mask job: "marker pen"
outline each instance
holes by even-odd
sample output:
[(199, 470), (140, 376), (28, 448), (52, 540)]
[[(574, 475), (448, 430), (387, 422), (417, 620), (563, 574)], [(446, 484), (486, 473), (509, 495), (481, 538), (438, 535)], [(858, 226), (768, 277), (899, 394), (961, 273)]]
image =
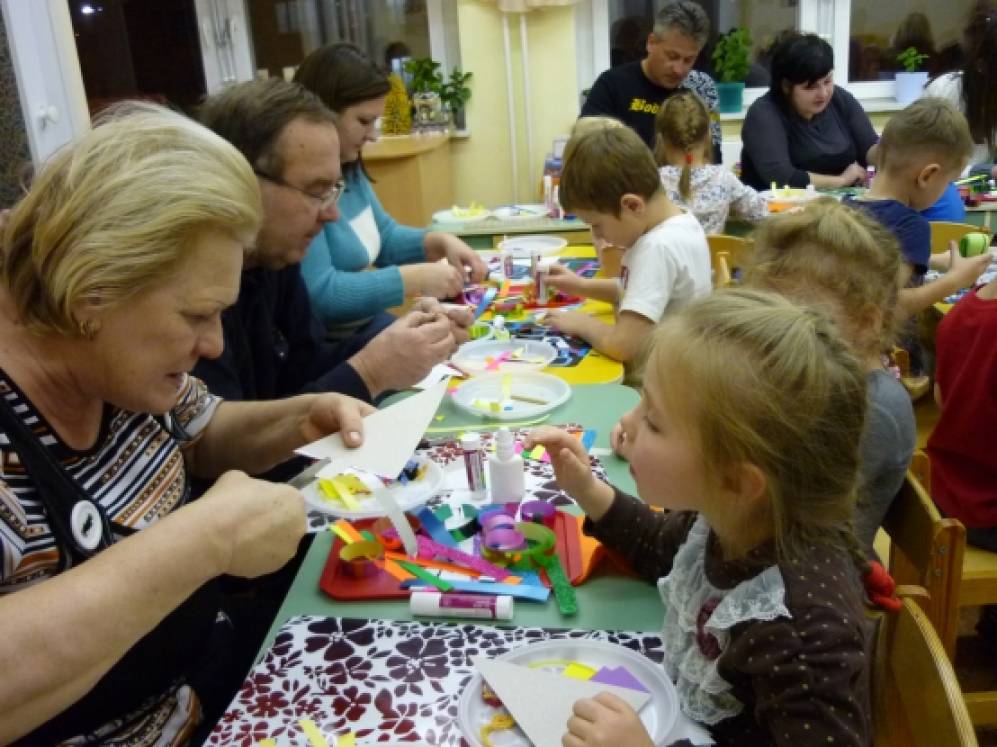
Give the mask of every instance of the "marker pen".
[(410, 610), (413, 615), (444, 617), (465, 617), (483, 619), (511, 620), (515, 609), (512, 596), (459, 593), (446, 593), (426, 591), (413, 591), (410, 598)]

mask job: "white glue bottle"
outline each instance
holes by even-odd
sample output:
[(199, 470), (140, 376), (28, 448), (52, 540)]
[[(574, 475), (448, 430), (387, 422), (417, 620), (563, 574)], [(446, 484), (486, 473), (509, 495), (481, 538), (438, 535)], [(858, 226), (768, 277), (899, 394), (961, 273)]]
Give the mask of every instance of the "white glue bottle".
[(524, 463), (522, 457), (515, 453), (515, 440), (511, 431), (506, 427), (501, 427), (495, 434), (495, 453), (489, 458), (488, 463), (489, 484), (492, 503), (504, 503), (521, 502), (525, 492), (525, 482)]
[(492, 321), (492, 327), (494, 332), (494, 336), (497, 341), (508, 341), (511, 336), (509, 331), (505, 326), (505, 318), (501, 315), (495, 315)]

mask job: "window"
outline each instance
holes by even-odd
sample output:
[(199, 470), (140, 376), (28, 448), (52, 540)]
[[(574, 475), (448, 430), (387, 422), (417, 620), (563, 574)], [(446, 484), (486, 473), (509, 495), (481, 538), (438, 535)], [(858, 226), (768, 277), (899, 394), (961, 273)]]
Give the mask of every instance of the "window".
[[(745, 106), (764, 92), (767, 52), (778, 31), (792, 28), (810, 31), (827, 39), (835, 50), (836, 80), (868, 105), (885, 111), (896, 107), (893, 75), (898, 67), (893, 46), (906, 40), (925, 44), (924, 27), (928, 27), (935, 54), (924, 64), (931, 75), (958, 67), (961, 63), (962, 30), (977, 0), (954, 0), (950, 3), (919, 3), (920, 19), (908, 0), (696, 0), (705, 8), (717, 32), (724, 33), (735, 25), (750, 28), (754, 42), (754, 66), (745, 95)], [(588, 88), (603, 69), (644, 56), (643, 44), (655, 15), (667, 0), (580, 0), (577, 7), (578, 32), (577, 59), (580, 92)], [(709, 44), (697, 62), (696, 68), (710, 71)]]
[(295, 68), (308, 53), (325, 44), (340, 40), (353, 42), (387, 70), (398, 64), (395, 59), (429, 57), (439, 60), (447, 70), (460, 63), (457, 43), (457, 0), (254, 0), (248, 4), (252, 46), (258, 74), (283, 75), (285, 69)]
[(926, 70), (931, 78), (941, 73), (960, 68), (962, 61), (962, 31), (970, 12), (975, 4), (974, 0), (953, 0), (949, 3), (926, 4), (924, 11), (917, 10), (911, 11), (908, 0), (852, 0), (850, 20), (848, 77), (851, 82), (893, 79), (895, 72), (904, 68), (896, 59), (898, 53), (910, 47), (928, 56), (921, 69)]

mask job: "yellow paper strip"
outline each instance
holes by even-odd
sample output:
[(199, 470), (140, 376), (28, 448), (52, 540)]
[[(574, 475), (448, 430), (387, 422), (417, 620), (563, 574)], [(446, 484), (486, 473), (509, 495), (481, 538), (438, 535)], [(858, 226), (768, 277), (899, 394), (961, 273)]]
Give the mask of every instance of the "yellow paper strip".
[(340, 736), (337, 741), (335, 747), (356, 747), (356, 740), (355, 736), (352, 732), (347, 734)]
[(354, 541), (352, 537), (341, 527), (334, 524), (330, 525), (329, 529), (335, 534), (346, 544), (350, 544)]
[(597, 670), (593, 668), (578, 662), (573, 662), (562, 671), (562, 676), (568, 677), (573, 679), (586, 681), (590, 679), (595, 675)]
[(337, 478), (332, 478), (330, 481), (339, 498), (349, 510), (356, 510), (360, 508), (359, 503), (354, 499), (352, 491), (344, 482)]
[(328, 743), (314, 722), (310, 719), (305, 718), (298, 722), (301, 729), (309, 740), (310, 747), (330, 747)]
[(277, 747), (276, 740), (269, 738), (258, 741), (255, 747)]
[(341, 498), (330, 480), (321, 477), (317, 482), (320, 490), (322, 492), (325, 499), (331, 501), (341, 501)]

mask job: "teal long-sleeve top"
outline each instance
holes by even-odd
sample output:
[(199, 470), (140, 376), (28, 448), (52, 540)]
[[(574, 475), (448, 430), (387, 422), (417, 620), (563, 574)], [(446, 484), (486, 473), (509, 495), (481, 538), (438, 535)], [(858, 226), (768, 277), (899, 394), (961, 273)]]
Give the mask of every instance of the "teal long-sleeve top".
[(425, 231), (399, 224), (386, 213), (373, 190), (369, 180), (360, 169), (352, 169), (345, 176), (346, 188), (338, 203), (340, 219), (326, 224), (310, 245), (301, 267), (314, 313), (328, 328), (368, 318), (385, 309), (401, 304), (404, 299), (403, 282), (397, 265), (425, 261), (424, 241)]

